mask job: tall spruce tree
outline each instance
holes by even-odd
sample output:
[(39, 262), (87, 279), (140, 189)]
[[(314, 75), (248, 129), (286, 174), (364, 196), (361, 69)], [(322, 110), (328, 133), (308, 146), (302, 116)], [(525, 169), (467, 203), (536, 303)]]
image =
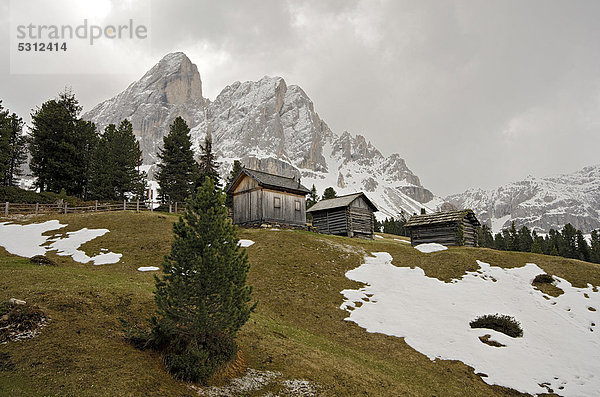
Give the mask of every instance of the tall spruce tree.
[(14, 113), (10, 114), (8, 110), (3, 110), (2, 101), (0, 101), (0, 184), (7, 186), (13, 186), (18, 184), (18, 177), (22, 175), (21, 167), (26, 160), (27, 154), (26, 138), (22, 133), (24, 123), (21, 118)]
[(32, 125), (29, 149), (31, 156), (30, 167), (36, 179), (36, 185), (43, 191), (47, 190), (59, 193), (63, 188), (70, 195), (85, 197), (90, 170), (91, 160), (98, 138), (94, 124), (78, 118), (82, 108), (71, 91), (65, 89), (58, 98), (45, 102), (32, 113)]
[(310, 208), (319, 201), (319, 200), (316, 188), (314, 184), (313, 184), (309, 194), (306, 200), (306, 209)]
[(160, 160), (156, 177), (159, 187), (159, 195), (163, 203), (174, 202), (182, 202), (193, 192), (198, 173), (198, 165), (194, 158), (188, 124), (181, 117), (177, 117), (170, 126), (169, 133), (163, 139), (163, 146), (158, 156)]
[[(226, 182), (226, 187), (229, 187), (234, 181), (234, 180), (241, 171), (243, 168), (242, 163), (238, 160), (234, 160), (231, 171), (230, 172)], [(226, 202), (226, 206), (231, 209), (233, 208), (233, 195), (227, 193)]]
[(123, 120), (118, 128), (112, 124), (108, 125), (100, 139), (94, 154), (91, 168), (90, 195), (95, 199), (124, 200), (127, 194), (135, 194), (139, 183), (138, 164), (141, 158), (141, 151), (134, 135), (131, 123), (127, 120)]
[(169, 255), (164, 258), (162, 278), (155, 277), (156, 284), (155, 299), (157, 306), (156, 316), (150, 321), (153, 325), (152, 338), (155, 347), (163, 351), (165, 365), (176, 378), (193, 381), (205, 381), (218, 366), (231, 359), (236, 353), (235, 337), (238, 331), (248, 319), (256, 304), (250, 306), (251, 288), (245, 284), (249, 267), (245, 250), (239, 247), (235, 227), (227, 218), (227, 210), (224, 204), (225, 196), (221, 190), (216, 188), (211, 178), (206, 178), (204, 183), (187, 202), (185, 213), (174, 226), (175, 238)]
[(583, 234), (580, 230), (576, 230), (576, 237), (577, 253), (578, 259), (585, 261), (590, 261), (590, 248)]
[(201, 151), (199, 161), (199, 170), (198, 179), (195, 186), (202, 186), (206, 177), (210, 177), (213, 181), (216, 187), (220, 189), (220, 181), (218, 169), (219, 167), (212, 149), (212, 135), (208, 131), (205, 137), (204, 145), (200, 145)]
[(592, 262), (596, 263), (600, 263), (600, 229), (598, 230), (593, 230), (591, 233), (591, 239), (590, 258)]

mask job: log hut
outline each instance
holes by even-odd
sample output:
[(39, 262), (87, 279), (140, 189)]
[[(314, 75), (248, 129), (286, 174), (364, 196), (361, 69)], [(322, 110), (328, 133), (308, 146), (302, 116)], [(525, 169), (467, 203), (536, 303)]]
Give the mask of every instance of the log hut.
[(424, 243), (437, 243), (449, 246), (469, 246), (473, 247), (477, 246), (477, 233), (476, 229), (480, 224), (472, 210), (466, 209), (467, 210), (450, 211), (421, 215), (415, 215), (410, 218), (404, 226), (411, 238), (411, 245), (413, 246)]
[(310, 191), (300, 183), (299, 178), (290, 178), (255, 170), (243, 168), (227, 188), (226, 193), (233, 195), (233, 223), (240, 225), (252, 225), (271, 224), (306, 227), (306, 210), (305, 197)]
[(319, 233), (349, 236), (369, 239), (373, 239), (374, 223), (374, 212), (379, 211), (373, 203), (364, 193), (360, 192), (335, 198), (319, 201), (306, 211), (313, 216), (313, 227), (316, 227)]

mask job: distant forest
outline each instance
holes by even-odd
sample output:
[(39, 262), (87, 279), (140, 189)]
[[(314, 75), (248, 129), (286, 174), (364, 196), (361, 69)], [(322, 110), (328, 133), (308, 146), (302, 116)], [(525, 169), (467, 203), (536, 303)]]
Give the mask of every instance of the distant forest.
[[(589, 243), (581, 231), (573, 227), (570, 223), (565, 225), (560, 231), (552, 229), (544, 236), (538, 234), (535, 230), (530, 230), (526, 225), (517, 230), (513, 221), (511, 227), (503, 230), (499, 233), (493, 235), (490, 229), (486, 224), (478, 228), (478, 246), (507, 251), (529, 252), (582, 260), (587, 262), (600, 263), (600, 229), (592, 231)], [(399, 218), (386, 218), (383, 222), (375, 221), (375, 229), (387, 233), (410, 237), (403, 226), (407, 220), (402, 213)]]

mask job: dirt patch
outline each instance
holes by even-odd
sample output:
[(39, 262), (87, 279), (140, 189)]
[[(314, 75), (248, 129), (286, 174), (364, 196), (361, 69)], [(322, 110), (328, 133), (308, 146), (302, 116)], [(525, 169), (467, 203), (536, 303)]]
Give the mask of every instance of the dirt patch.
[(506, 345), (491, 339), (491, 335), (489, 334), (485, 334), (487, 335), (480, 336), (479, 339), (481, 342), (493, 347), (506, 347)]
[(31, 338), (39, 334), (41, 328), (46, 322), (46, 316), (40, 309), (35, 306), (24, 303), (25, 304), (4, 303), (0, 309), (0, 344)]
[(214, 397), (224, 397), (246, 395), (253, 393), (261, 393), (261, 395), (273, 397), (279, 396), (313, 397), (318, 395), (318, 389), (316, 385), (308, 380), (298, 379), (282, 379), (282, 373), (274, 371), (260, 371), (253, 369), (248, 369), (243, 377), (232, 379), (227, 385), (221, 386), (211, 386), (207, 387), (195, 386), (190, 387), (201, 396)]

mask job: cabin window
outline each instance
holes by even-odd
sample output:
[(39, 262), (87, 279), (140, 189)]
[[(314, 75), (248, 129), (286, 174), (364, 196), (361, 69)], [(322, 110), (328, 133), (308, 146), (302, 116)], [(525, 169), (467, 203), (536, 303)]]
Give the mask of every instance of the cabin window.
[(274, 197), (274, 208), (281, 208), (281, 198), (279, 197)]
[(301, 202), (298, 200), (296, 200), (295, 203), (295, 209), (296, 211), (300, 211), (301, 209)]

